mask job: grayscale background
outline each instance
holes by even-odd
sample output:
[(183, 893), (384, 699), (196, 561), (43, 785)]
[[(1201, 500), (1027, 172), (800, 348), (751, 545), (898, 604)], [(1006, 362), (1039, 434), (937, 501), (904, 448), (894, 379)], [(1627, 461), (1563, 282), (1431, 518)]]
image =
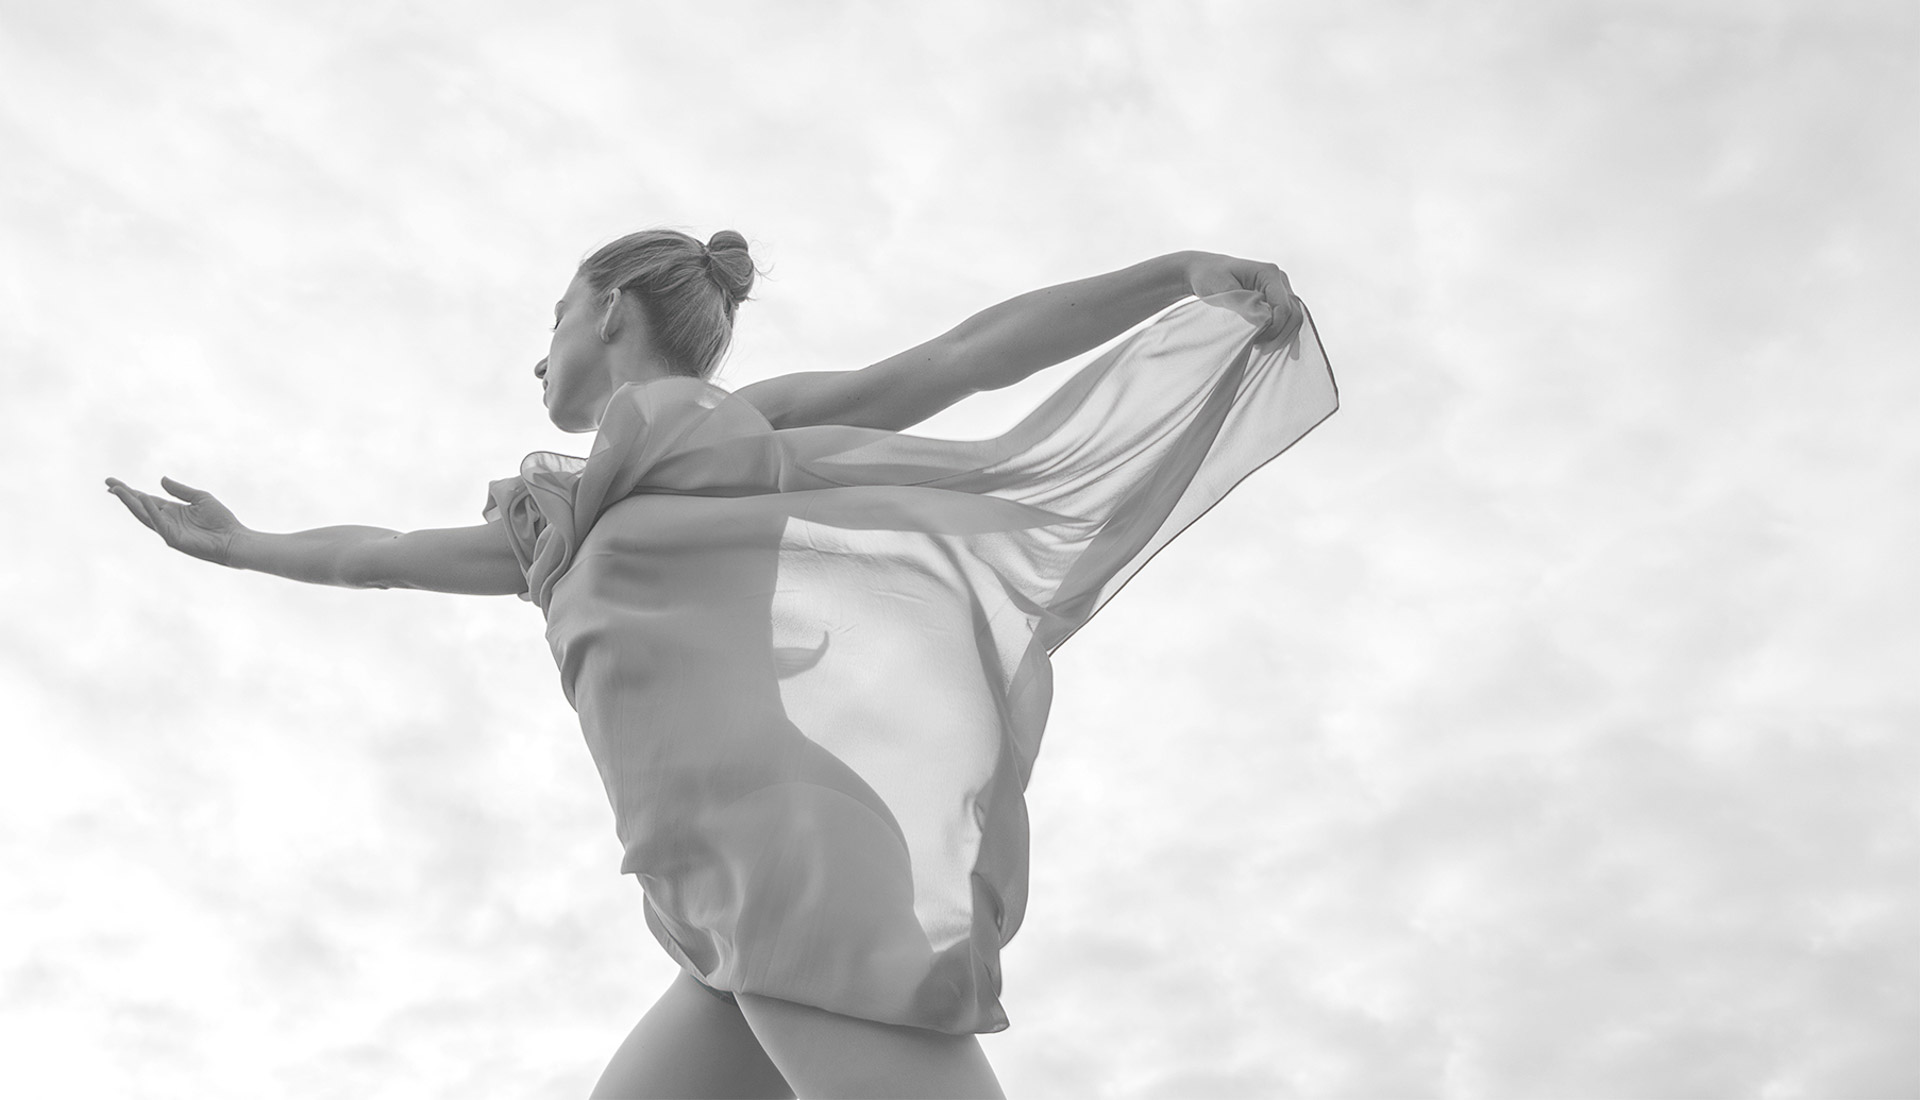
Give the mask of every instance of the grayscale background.
[[(743, 231), (766, 269), (719, 382), (866, 365), (1016, 293), (1190, 247), (1277, 261), (1313, 310), (1345, 408), (1190, 529), (1059, 653), (1054, 718), (1032, 783), (1033, 889), (1027, 924), (1004, 956), (1010, 1030), (983, 1040), (1010, 1096), (1883, 1096), (1920, 1094), (1920, 575), (1915, 299), (1920, 293), (1920, 6), (1903, 2), (862, 3), (337, 5), (251, 0), (0, 3), (0, 507), (12, 522), (0, 597), (0, 1086), (15, 1096), (579, 1097), (676, 969), (650, 936), (533, 607), (513, 599), (327, 589), (221, 570), (170, 552), (101, 487), (109, 474), (156, 493), (162, 473), (217, 492), (253, 528), (466, 526), (527, 450), (586, 451), (546, 423), (531, 369), (572, 266), (597, 243), (646, 225)], [(977, 438), (1006, 428), (1073, 368), (956, 407), (916, 431)]]

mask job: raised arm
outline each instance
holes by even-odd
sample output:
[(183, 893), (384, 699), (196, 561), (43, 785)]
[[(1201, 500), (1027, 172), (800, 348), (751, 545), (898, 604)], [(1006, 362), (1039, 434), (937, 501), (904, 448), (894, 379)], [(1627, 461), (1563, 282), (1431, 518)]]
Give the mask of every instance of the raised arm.
[(407, 588), (473, 595), (519, 594), (526, 586), (502, 523), (404, 533), (378, 527), (345, 525), (285, 534), (260, 533), (245, 527), (210, 493), (163, 477), (162, 486), (185, 504), (141, 492), (109, 477), (107, 487), (139, 519), (173, 548), (203, 560), (311, 583), (358, 588)]
[(1273, 321), (1258, 335), (1264, 340), (1283, 335), (1299, 324), (1299, 309), (1284, 272), (1274, 265), (1200, 252), (1180, 252), (1157, 257), (1120, 270), (1026, 293), (981, 311), (939, 337), (861, 370), (845, 372), (798, 372), (742, 387), (737, 394), (755, 404), (775, 428), (827, 422), (900, 430), (937, 413), (970, 394), (1012, 385), (1039, 370), (1093, 349), (1190, 294), (1205, 295), (1236, 289), (1258, 290), (1273, 309)]

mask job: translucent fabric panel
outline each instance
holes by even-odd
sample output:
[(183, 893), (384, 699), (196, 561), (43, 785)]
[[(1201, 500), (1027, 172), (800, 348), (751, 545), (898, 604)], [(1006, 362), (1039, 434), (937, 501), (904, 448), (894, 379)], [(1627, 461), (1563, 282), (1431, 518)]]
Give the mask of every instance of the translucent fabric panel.
[(1333, 377), (1310, 320), (1288, 340), (1256, 348), (1251, 339), (1267, 312), (1249, 292), (1186, 302), (1084, 368), (1003, 436), (964, 442), (834, 424), (775, 430), (749, 402), (696, 378), (668, 378), (616, 391), (587, 459), (535, 452), (517, 476), (492, 483), (485, 515), (504, 517), (571, 702), (606, 787), (624, 860), (644, 888), (647, 926), (680, 965), (714, 988), (780, 997), (849, 1015), (955, 1033), (1003, 1030), (999, 953), (1025, 916), (1028, 838), (1024, 793), (1052, 701), (1050, 656), (1160, 549), (1250, 473), (1291, 445), (1337, 408)]

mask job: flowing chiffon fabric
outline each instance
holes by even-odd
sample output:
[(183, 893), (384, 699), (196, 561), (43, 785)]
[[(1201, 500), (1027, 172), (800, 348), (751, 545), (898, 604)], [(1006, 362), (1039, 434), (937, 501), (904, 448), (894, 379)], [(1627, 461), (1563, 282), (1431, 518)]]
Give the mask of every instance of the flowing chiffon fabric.
[(1152, 556), (1251, 472), (1290, 446), (1338, 407), (1332, 375), (1309, 318), (1290, 338), (1256, 347), (1251, 338), (1269, 314), (1251, 291), (1188, 301), (1100, 356), (1001, 437), (963, 442), (838, 424), (776, 429), (747, 401), (700, 379), (677, 377), (622, 387), (613, 396), (587, 459), (536, 451), (515, 477), (492, 482), (484, 516), (503, 518), (572, 704), (612, 805), (623, 863), (644, 887), (646, 924), (677, 963), (713, 989), (769, 995), (851, 1016), (959, 1034), (1004, 1030), (999, 954), (1025, 914), (1029, 836), (1024, 794), (1052, 701), (1050, 656)]

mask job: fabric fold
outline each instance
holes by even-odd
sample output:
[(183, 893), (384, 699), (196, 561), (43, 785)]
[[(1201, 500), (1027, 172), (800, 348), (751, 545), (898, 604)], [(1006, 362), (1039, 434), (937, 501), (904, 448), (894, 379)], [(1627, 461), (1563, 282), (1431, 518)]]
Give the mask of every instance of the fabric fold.
[(1297, 441), (1338, 407), (1333, 377), (1310, 318), (1284, 342), (1252, 344), (1266, 309), (1250, 291), (1181, 304), (1083, 368), (1005, 434), (966, 442), (836, 424), (776, 429), (746, 400), (696, 378), (669, 378), (617, 390), (586, 458), (534, 452), (516, 477), (491, 482), (483, 515), (503, 520), (589, 747), (606, 786), (625, 860), (645, 889), (648, 928), (682, 966), (716, 989), (762, 993), (859, 1017), (956, 1033), (1003, 1030), (999, 952), (1024, 918), (1028, 843), (1024, 795), (1052, 699), (1050, 656), (1160, 550), (1246, 476)]

